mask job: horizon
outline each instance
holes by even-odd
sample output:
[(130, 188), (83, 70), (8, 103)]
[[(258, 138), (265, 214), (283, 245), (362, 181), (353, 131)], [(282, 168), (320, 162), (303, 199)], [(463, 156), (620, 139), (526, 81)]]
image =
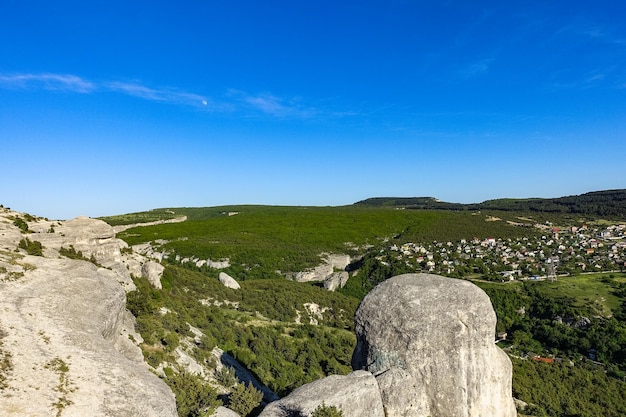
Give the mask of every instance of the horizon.
[(430, 196), (442, 201), (468, 204), (503, 198), (554, 198), (596, 191), (626, 188), (623, 158), (626, 152), (626, 29), (620, 20), (626, 5), (616, 0), (593, 4), (561, 1), (531, 5), (502, 4), (494, 0), (474, 2), (376, 1), (256, 2), (196, 3), (183, 7), (165, 2), (64, 2), (61, 6), (42, 1), (5, 3), (0, 10), (0, 143), (0, 161), (6, 179), (0, 182), (0, 203), (15, 210), (53, 219), (67, 219), (82, 215), (98, 217), (170, 207), (209, 207), (229, 205), (342, 206), (380, 195)]

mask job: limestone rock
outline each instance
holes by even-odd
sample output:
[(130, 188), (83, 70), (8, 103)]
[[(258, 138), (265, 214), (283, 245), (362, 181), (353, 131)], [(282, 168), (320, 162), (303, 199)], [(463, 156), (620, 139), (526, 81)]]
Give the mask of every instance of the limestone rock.
[(153, 261), (149, 261), (144, 263), (141, 269), (142, 276), (148, 280), (154, 287), (158, 289), (162, 289), (161, 280), (162, 275), (165, 268), (160, 264)]
[[(0, 416), (47, 416), (51, 415), (109, 417), (125, 416), (166, 417), (177, 415), (174, 395), (166, 384), (150, 372), (139, 349), (129, 337), (139, 337), (134, 331), (134, 319), (126, 309), (126, 300), (123, 282), (129, 275), (125, 267), (115, 261), (120, 253), (120, 245), (108, 225), (88, 218), (81, 218), (66, 222), (36, 222), (31, 229), (37, 232), (24, 235), (11, 222), (18, 213), (0, 210), (0, 349), (10, 359), (0, 406)], [(88, 258), (92, 255), (112, 266), (104, 268), (84, 260), (59, 257), (59, 248), (71, 246)], [(31, 256), (16, 250), (19, 240), (26, 237), (44, 244), (44, 256)]]
[(234, 411), (228, 408), (221, 406), (216, 409), (216, 410), (212, 415), (211, 417), (240, 417), (240, 415)]
[(323, 403), (328, 406), (335, 406), (341, 409), (345, 417), (385, 417), (383, 405), (376, 380), (371, 373), (364, 371), (356, 371), (346, 376), (332, 375), (320, 380), (302, 386), (284, 398), (269, 404), (262, 412), (259, 417), (282, 417), (292, 415), (299, 415), (305, 417), (311, 416), (312, 412)]
[(333, 273), (324, 280), (324, 288), (329, 291), (334, 291), (338, 288), (343, 288), (347, 282), (349, 278), (349, 273), (345, 271), (340, 271)]
[(225, 287), (233, 289), (240, 289), (240, 286), (238, 282), (233, 278), (227, 274), (223, 272), (220, 272), (218, 278), (219, 280)]
[(351, 260), (349, 255), (333, 254), (323, 254), (323, 263), (314, 268), (296, 273), (294, 279), (298, 282), (302, 282), (323, 281), (332, 275), (335, 270), (345, 270), (350, 263)]
[[(129, 344), (118, 339), (129, 336), (123, 331), (125, 311), (125, 293), (117, 282), (109, 278), (110, 271), (83, 261), (25, 256), (24, 261), (33, 266), (20, 280), (0, 283), (0, 291), (3, 295), (0, 306), (3, 313), (0, 319), (0, 327), (4, 333), (3, 348), (12, 353), (13, 368), (8, 384), (11, 395), (0, 402), (0, 415), (15, 416), (27, 415), (38, 416), (53, 415), (53, 402), (62, 397), (71, 402), (64, 410), (63, 415), (116, 416), (128, 415), (161, 416), (176, 416), (175, 400), (171, 390), (149, 370), (144, 363), (128, 359), (114, 347), (123, 345), (130, 353)], [(64, 395), (57, 390), (62, 367), (54, 367), (62, 363), (66, 365), (65, 377), (72, 389)]]
[(376, 375), (387, 416), (446, 417), (452, 416), (473, 417), (516, 417), (511, 391), (512, 366), (509, 359), (494, 343), (496, 317), (488, 297), (483, 291), (470, 282), (426, 274), (405, 274), (390, 279), (380, 284), (365, 297), (358, 309), (355, 318), (357, 344), (352, 361), (353, 369), (365, 369)]

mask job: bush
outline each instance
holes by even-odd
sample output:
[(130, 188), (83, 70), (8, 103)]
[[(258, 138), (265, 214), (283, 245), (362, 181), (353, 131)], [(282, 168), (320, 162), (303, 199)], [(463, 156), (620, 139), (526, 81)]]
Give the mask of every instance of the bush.
[(180, 417), (201, 417), (210, 416), (217, 407), (222, 404), (218, 397), (217, 391), (203, 382), (201, 378), (196, 375), (184, 372), (180, 372), (169, 377), (165, 380), (175, 394), (178, 413)]
[(239, 383), (234, 388), (229, 397), (229, 408), (241, 415), (243, 417), (247, 416), (261, 403), (262, 397), (262, 393), (250, 384)]
[(343, 412), (338, 407), (334, 406), (326, 406), (324, 402), (316, 408), (312, 413), (312, 417), (343, 417)]
[(25, 239), (21, 239), (18, 245), (18, 247), (25, 250), (29, 255), (38, 256), (43, 256), (43, 247), (40, 241), (31, 241), (27, 238)]
[(228, 388), (231, 387), (237, 383), (237, 379), (235, 376), (235, 372), (233, 368), (226, 366), (222, 366), (220, 369), (215, 371), (215, 376), (218, 382), (223, 386)]

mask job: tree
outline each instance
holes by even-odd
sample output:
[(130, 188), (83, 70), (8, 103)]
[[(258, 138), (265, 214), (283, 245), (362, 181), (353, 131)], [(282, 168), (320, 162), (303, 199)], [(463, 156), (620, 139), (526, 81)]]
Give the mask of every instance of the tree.
[(212, 415), (214, 409), (221, 405), (221, 401), (217, 397), (217, 391), (208, 385), (204, 384), (202, 380), (197, 375), (181, 372), (172, 375), (165, 380), (171, 388), (175, 395), (178, 414), (182, 417), (203, 417)]
[(246, 385), (243, 383), (238, 383), (234, 388), (229, 397), (229, 408), (238, 413), (244, 417), (248, 416), (261, 402), (263, 396), (262, 393), (249, 383)]

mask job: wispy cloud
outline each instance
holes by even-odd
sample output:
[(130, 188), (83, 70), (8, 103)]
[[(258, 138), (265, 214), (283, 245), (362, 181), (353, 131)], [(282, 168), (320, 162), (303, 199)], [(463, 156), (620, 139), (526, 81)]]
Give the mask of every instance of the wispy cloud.
[(40, 74), (0, 74), (0, 85), (8, 88), (29, 89), (42, 89), (54, 91), (67, 91), (81, 93), (90, 93), (96, 89), (96, 85), (89, 81), (75, 75), (67, 74), (61, 74), (44, 73)]
[(600, 28), (596, 26), (589, 26), (581, 30), (582, 34), (593, 39), (601, 41), (606, 43), (618, 45), (626, 45), (626, 39), (620, 38), (615, 36), (607, 30)]
[(206, 106), (210, 103), (213, 104), (212, 100), (202, 95), (193, 93), (164, 88), (150, 88), (138, 83), (132, 83), (115, 81), (103, 84), (103, 87), (111, 91), (117, 92), (131, 96), (147, 100), (176, 104), (182, 104), (196, 106), (202, 105)]
[(277, 117), (289, 117), (308, 118), (320, 113), (316, 108), (304, 106), (295, 99), (289, 99), (281, 98), (271, 94), (262, 94), (254, 95), (238, 90), (230, 89), (229, 96), (242, 103), (247, 107), (263, 113)]
[(15, 74), (6, 74), (0, 73), (0, 88), (36, 91), (40, 90), (86, 94), (93, 94), (107, 92), (112, 92), (149, 101), (177, 105), (191, 106), (211, 112), (250, 112), (278, 118), (308, 118), (322, 114), (333, 117), (338, 117), (354, 115), (352, 112), (322, 111), (312, 106), (307, 106), (297, 99), (293, 98), (282, 98), (269, 93), (259, 94), (252, 94), (241, 90), (231, 89), (223, 96), (217, 98), (213, 98), (200, 94), (167, 87), (151, 87), (136, 81), (93, 81), (71, 74), (57, 74), (49, 73), (33, 74), (29, 73)]

